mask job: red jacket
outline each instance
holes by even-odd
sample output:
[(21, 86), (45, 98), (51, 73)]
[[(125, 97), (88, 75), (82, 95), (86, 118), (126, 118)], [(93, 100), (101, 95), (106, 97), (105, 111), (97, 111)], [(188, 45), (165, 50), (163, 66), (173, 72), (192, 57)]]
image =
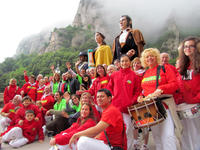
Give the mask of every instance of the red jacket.
[(37, 95), (36, 99), (37, 101), (42, 99), (40, 98), (43, 96), (44, 92), (45, 85), (41, 87), (38, 87), (37, 90)]
[(15, 125), (17, 117), (16, 115), (15, 108), (19, 106), (20, 107), (24, 106), (22, 104), (16, 105), (15, 105), (11, 102), (10, 102), (6, 104), (5, 105), (1, 111), (2, 112), (6, 113), (10, 113), (8, 117), (11, 119), (10, 126), (11, 126)]
[(39, 121), (35, 121), (34, 118), (32, 121), (24, 120), (23, 124), (22, 126), (18, 126), (22, 128), (23, 132), (23, 136), (27, 138), (29, 140), (29, 144), (30, 143), (34, 141), (35, 141), (36, 136), (38, 135), (39, 139), (40, 140), (44, 140), (44, 136), (42, 127)]
[(53, 106), (55, 102), (54, 98), (50, 95), (45, 96), (44, 94), (41, 98), (41, 102), (43, 107), (48, 110), (51, 109), (53, 109)]
[[(178, 89), (178, 85), (175, 72), (174, 71), (170, 66), (166, 65), (164, 65), (165, 69), (165, 72), (163, 72), (162, 68), (160, 69), (159, 84), (158, 89), (159, 89), (163, 90), (163, 94), (172, 94)], [(141, 83), (143, 91), (143, 95), (146, 96), (152, 93), (156, 90), (156, 80), (157, 68), (158, 66), (153, 67), (155, 68), (149, 69), (145, 72), (145, 73), (143, 77), (142, 83)]]
[(4, 104), (8, 103), (9, 101), (13, 99), (15, 95), (19, 94), (20, 96), (20, 88), (16, 85), (10, 85), (6, 87), (4, 91)]
[(192, 74), (192, 79), (190, 80), (183, 80), (181, 76), (180, 79), (179, 85), (181, 93), (183, 95), (183, 99), (179, 99), (178, 103), (184, 103), (184, 102), (188, 104), (193, 104), (200, 103), (200, 84), (199, 86), (200, 82), (200, 73), (196, 74), (195, 75), (193, 71)]
[(42, 125), (42, 126), (46, 124), (45, 116), (47, 111), (49, 111), (43, 107), (40, 108), (38, 107), (41, 112), (42, 120), (41, 119)]
[(35, 83), (31, 84), (32, 83), (28, 82), (24, 84), (22, 88), (22, 89), (24, 92), (24, 94), (26, 94), (34, 101), (36, 101), (37, 87)]
[[(25, 76), (24, 77), (25, 82), (29, 82), (29, 78), (27, 75)], [(40, 82), (36, 80), (35, 83), (38, 88), (39, 83)]]
[(102, 88), (106, 88), (110, 78), (108, 77), (110, 76), (106, 76), (104, 77), (98, 77), (94, 80), (92, 85), (91, 88), (90, 87), (88, 91), (93, 97), (94, 95), (94, 103), (97, 104), (96, 100), (97, 92), (98, 90)]
[(56, 135), (55, 138), (56, 144), (63, 145), (69, 144), (69, 141), (72, 136), (76, 133), (87, 129), (91, 127), (96, 125), (95, 121), (92, 119), (88, 119), (84, 124), (80, 125), (79, 122), (81, 121), (80, 118), (79, 118), (76, 123), (73, 123), (70, 128), (67, 129)]
[(24, 78), (25, 82), (29, 82), (29, 77), (26, 75), (24, 75)]
[(5, 104), (2, 110), (0, 111), (3, 112), (8, 113), (15, 112), (15, 108), (19, 106), (20, 107), (24, 106), (22, 104), (16, 105), (15, 106), (12, 102), (8, 102), (10, 103)]
[(112, 103), (115, 107), (119, 108), (121, 112), (129, 113), (128, 112), (127, 107), (137, 102), (137, 98), (139, 95), (141, 91), (141, 87), (139, 77), (129, 68), (125, 69), (120, 69), (119, 71), (115, 72), (110, 76), (110, 80), (108, 85), (107, 88), (108, 89), (110, 90), (113, 96)]
[(25, 111), (28, 110), (33, 110), (35, 114), (35, 116), (39, 118), (41, 121), (42, 117), (41, 113), (39, 109), (36, 105), (32, 104), (31, 104), (26, 107), (24, 107), (24, 105), (19, 109), (18, 109), (16, 113), (17, 117), (16, 123), (18, 123), (19, 120), (25, 120)]

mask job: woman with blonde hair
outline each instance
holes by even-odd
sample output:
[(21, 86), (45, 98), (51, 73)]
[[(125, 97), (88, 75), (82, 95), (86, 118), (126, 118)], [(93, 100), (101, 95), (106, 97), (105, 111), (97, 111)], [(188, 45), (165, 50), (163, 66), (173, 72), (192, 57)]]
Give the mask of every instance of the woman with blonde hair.
[(145, 71), (145, 70), (142, 65), (139, 57), (135, 57), (131, 62), (131, 68), (136, 74), (137, 75), (141, 77), (142, 77)]
[[(142, 95), (143, 96), (138, 97), (138, 102), (141, 102), (145, 100), (143, 97), (150, 97), (148, 98), (158, 97), (162, 94), (172, 94), (177, 90), (178, 86), (176, 79), (176, 76), (174, 72), (168, 65), (164, 65), (164, 68), (160, 66), (161, 62), (160, 57), (160, 53), (158, 49), (154, 48), (148, 48), (150, 49), (146, 49), (142, 52), (141, 61), (144, 68), (148, 68), (145, 73), (143, 77), (141, 85), (143, 90)], [(161, 123), (151, 127), (153, 136), (155, 142), (156, 148), (156, 150), (175, 150), (177, 149), (175, 133), (175, 127), (171, 113), (171, 108), (169, 111), (168, 106), (164, 101), (160, 102), (163, 104), (166, 109), (166, 119)], [(157, 72), (159, 69), (160, 73)]]
[(11, 101), (14, 97), (15, 95), (20, 94), (20, 89), (17, 85), (17, 80), (14, 78), (12, 78), (11, 80), (10, 78), (9, 85), (5, 88), (4, 93), (4, 104), (10, 103), (8, 102)]

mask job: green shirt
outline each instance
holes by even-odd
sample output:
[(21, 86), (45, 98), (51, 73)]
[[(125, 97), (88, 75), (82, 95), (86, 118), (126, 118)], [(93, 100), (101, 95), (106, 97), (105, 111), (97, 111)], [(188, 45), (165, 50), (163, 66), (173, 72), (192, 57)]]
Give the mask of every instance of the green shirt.
[(57, 83), (53, 83), (53, 94), (55, 94), (58, 90), (59, 86), (59, 82), (55, 82)]
[(66, 109), (66, 99), (62, 99), (59, 104), (57, 101), (54, 105), (54, 110), (61, 111), (64, 109)]
[(72, 109), (76, 110), (76, 112), (79, 112), (81, 108), (81, 105), (80, 102), (78, 106), (74, 105), (73, 104)]
[(80, 84), (82, 84), (82, 77), (81, 76), (77, 74), (77, 78)]

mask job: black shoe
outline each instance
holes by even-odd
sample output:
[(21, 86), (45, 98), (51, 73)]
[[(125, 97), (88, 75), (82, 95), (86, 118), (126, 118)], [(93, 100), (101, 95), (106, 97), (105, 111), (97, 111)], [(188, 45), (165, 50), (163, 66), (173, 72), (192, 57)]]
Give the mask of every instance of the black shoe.
[(47, 131), (47, 136), (49, 137), (53, 137), (55, 135), (54, 131)]

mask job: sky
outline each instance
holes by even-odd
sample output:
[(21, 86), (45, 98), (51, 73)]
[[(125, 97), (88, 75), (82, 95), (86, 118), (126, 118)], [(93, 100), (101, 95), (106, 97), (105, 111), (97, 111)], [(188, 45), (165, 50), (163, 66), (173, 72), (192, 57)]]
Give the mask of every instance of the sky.
[[(191, 31), (196, 28), (199, 29), (200, 24), (199, 19), (200, 21), (200, 0), (117, 0), (117, 4), (115, 0), (98, 0), (101, 1), (104, 8), (104, 14), (108, 14), (110, 15), (105, 15), (104, 19), (108, 21), (105, 22), (112, 24), (112, 30), (116, 31), (115, 29), (116, 27), (119, 31), (119, 26), (113, 26), (113, 22), (116, 22), (116, 20), (119, 20), (119, 16), (126, 14), (128, 14), (132, 19), (133, 24), (133, 28), (137, 28), (141, 30), (145, 38), (145, 40), (152, 40), (160, 37), (159, 31), (162, 31), (164, 26), (168, 25), (169, 19), (173, 17), (173, 18), (175, 22), (178, 27), (181, 27), (182, 30), (187, 31), (185, 30)], [(114, 9), (112, 9), (113, 7), (114, 5)]]
[(3, 62), (7, 57), (11, 57), (15, 54), (18, 45), (22, 39), (33, 34), (37, 34), (46, 28), (55, 27), (63, 27), (71, 24), (75, 16), (80, 0), (0, 0), (0, 15), (1, 21), (0, 26), (1, 32), (0, 41), (0, 47), (1, 53), (0, 58), (0, 62)]

